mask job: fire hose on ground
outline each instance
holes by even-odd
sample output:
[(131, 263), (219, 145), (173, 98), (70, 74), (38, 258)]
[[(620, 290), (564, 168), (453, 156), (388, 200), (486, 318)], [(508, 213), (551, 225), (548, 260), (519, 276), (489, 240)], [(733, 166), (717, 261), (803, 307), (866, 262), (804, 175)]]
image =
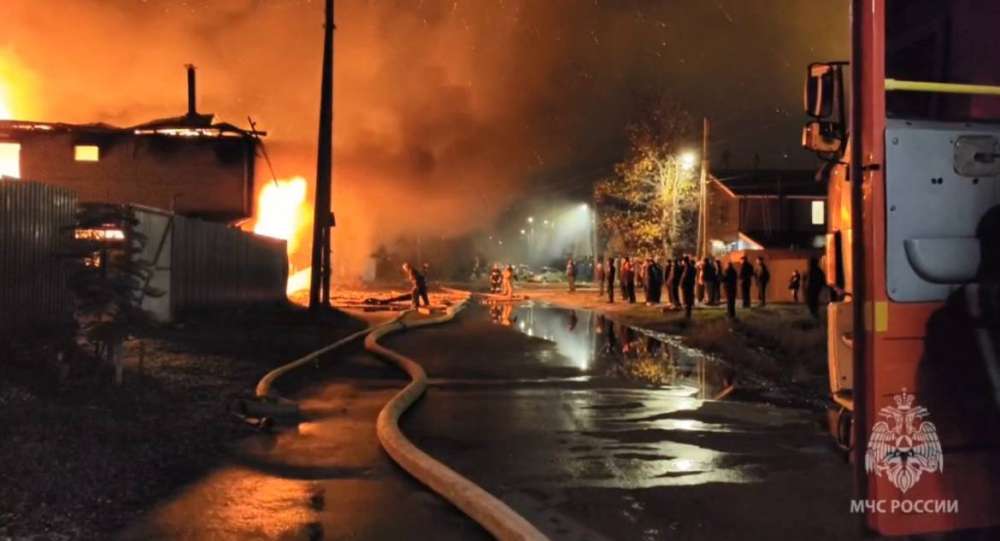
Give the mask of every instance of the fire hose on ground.
[(408, 329), (450, 322), (470, 302), (467, 298), (458, 304), (448, 307), (443, 315), (405, 321), (407, 315), (415, 312), (407, 310), (389, 322), (357, 332), (271, 371), (262, 378), (255, 389), (256, 400), (239, 399), (234, 412), (246, 417), (258, 418), (260, 427), (269, 427), (273, 418), (299, 418), (298, 403), (273, 395), (271, 387), (279, 377), (311, 362), (317, 362), (320, 357), (364, 335), (366, 350), (395, 364), (410, 376), (411, 382), (392, 398), (380, 411), (376, 424), (377, 437), (388, 455), (402, 468), (433, 491), (454, 505), (499, 540), (546, 540), (547, 538), (528, 521), (496, 497), (415, 446), (400, 430), (398, 422), (405, 411), (422, 396), (427, 387), (427, 374), (416, 361), (379, 344), (378, 339), (391, 333)]
[(444, 315), (408, 322), (400, 319), (374, 329), (365, 339), (365, 349), (394, 363), (410, 376), (411, 382), (388, 402), (379, 413), (376, 426), (378, 437), (383, 447), (393, 460), (409, 473), (481, 525), (497, 539), (506, 540), (541, 540), (548, 539), (528, 521), (496, 497), (413, 445), (400, 429), (398, 423), (400, 417), (426, 391), (427, 379), (424, 369), (414, 360), (379, 344), (378, 339), (393, 332), (451, 321), (468, 304), (467, 300), (448, 308)]
[[(268, 429), (272, 427), (275, 419), (282, 420), (297, 420), (300, 416), (299, 408), (297, 403), (279, 396), (272, 392), (272, 386), (279, 377), (311, 362), (318, 362), (321, 356), (333, 351), (370, 332), (373, 328), (367, 327), (304, 356), (276, 368), (264, 375), (258, 383), (253, 397), (239, 397), (233, 400), (227, 407), (230, 412), (246, 420), (254, 420), (253, 424), (262, 429)], [(392, 320), (395, 321), (403, 317), (405, 313)]]

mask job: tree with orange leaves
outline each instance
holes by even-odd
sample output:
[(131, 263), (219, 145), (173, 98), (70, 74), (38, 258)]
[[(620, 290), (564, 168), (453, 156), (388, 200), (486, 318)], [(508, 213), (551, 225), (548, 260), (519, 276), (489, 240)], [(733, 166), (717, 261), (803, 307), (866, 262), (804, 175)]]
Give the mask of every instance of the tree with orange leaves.
[(694, 173), (683, 163), (678, 151), (688, 139), (692, 124), (690, 116), (663, 94), (643, 101), (642, 114), (626, 128), (630, 145), (626, 158), (616, 165), (612, 176), (599, 182), (595, 187), (595, 200), (599, 206), (600, 226), (609, 242), (608, 250), (625, 253), (663, 254), (670, 256), (694, 252), (696, 243), (698, 187)]

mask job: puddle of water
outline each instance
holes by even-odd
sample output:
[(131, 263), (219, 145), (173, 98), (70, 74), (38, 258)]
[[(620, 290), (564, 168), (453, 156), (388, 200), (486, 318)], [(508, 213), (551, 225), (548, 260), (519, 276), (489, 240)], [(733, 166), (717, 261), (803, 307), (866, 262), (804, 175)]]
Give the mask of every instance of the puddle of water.
[(735, 389), (736, 375), (732, 369), (695, 350), (615, 322), (598, 313), (585, 310), (571, 310), (530, 302), (520, 304), (487, 302), (491, 320), (495, 323), (532, 337), (552, 342), (561, 359), (541, 359), (561, 364), (568, 362), (572, 366), (590, 374), (626, 380), (636, 384), (668, 390), (673, 394), (702, 399), (724, 399)]

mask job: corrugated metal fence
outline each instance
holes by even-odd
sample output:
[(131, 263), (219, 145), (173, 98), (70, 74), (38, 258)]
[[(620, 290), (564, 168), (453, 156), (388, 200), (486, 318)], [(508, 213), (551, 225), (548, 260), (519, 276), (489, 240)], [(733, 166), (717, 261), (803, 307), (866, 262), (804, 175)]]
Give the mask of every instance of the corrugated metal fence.
[(288, 269), (285, 241), (259, 236), (220, 224), (175, 215), (172, 225), (170, 299), (172, 312), (176, 315), (185, 311), (258, 302), (285, 301)]
[(8, 340), (17, 335), (43, 333), (51, 326), (66, 320), (71, 312), (71, 301), (65, 282), (66, 276), (64, 263), (58, 255), (63, 239), (71, 235), (65, 228), (74, 224), (77, 197), (72, 191), (35, 182), (15, 180), (0, 180), (0, 340)]
[[(284, 302), (288, 269), (285, 242), (248, 233), (222, 224), (174, 215), (168, 212), (135, 206), (142, 232), (147, 236), (147, 249), (140, 257), (154, 263), (156, 275), (151, 285), (165, 291), (162, 299), (149, 299), (149, 309), (159, 312), (159, 320), (171, 320), (184, 312), (262, 302)], [(30, 181), (0, 180), (0, 340), (9, 341), (15, 336), (40, 335), (71, 317), (72, 301), (66, 283), (66, 265), (58, 253), (72, 233), (67, 229), (74, 225), (78, 197), (70, 190)]]

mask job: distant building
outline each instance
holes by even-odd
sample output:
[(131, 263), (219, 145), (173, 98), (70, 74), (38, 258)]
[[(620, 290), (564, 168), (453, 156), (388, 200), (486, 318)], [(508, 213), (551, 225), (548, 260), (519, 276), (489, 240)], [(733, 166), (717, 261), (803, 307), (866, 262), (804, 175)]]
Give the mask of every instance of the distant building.
[(708, 186), (708, 237), (712, 252), (718, 255), (741, 250), (799, 250), (821, 252), (825, 242), (826, 204), (826, 184), (815, 181), (815, 171), (795, 170), (788, 171), (772, 170), (752, 171), (718, 171), (711, 176)]
[[(708, 184), (708, 237), (712, 254), (726, 261), (737, 263), (744, 256), (755, 264), (757, 257), (763, 257), (769, 266), (771, 279), (768, 289), (768, 299), (779, 302), (792, 301), (787, 285), (794, 269), (804, 274), (810, 257), (822, 257), (825, 244), (827, 197), (826, 185), (815, 180), (815, 170), (754, 170), (750, 171), (718, 171), (713, 173)], [(803, 299), (800, 292), (799, 303)]]
[(245, 130), (231, 124), (213, 122), (214, 115), (197, 113), (195, 105), (195, 83), (193, 66), (188, 69), (188, 113), (182, 116), (157, 120), (126, 128), (116, 127), (105, 124), (74, 124), (0, 120), (0, 174), (41, 181), (73, 190), (83, 202), (132, 203), (176, 212), (180, 214), (227, 222), (250, 217), (253, 212), (255, 162), (260, 133)]

